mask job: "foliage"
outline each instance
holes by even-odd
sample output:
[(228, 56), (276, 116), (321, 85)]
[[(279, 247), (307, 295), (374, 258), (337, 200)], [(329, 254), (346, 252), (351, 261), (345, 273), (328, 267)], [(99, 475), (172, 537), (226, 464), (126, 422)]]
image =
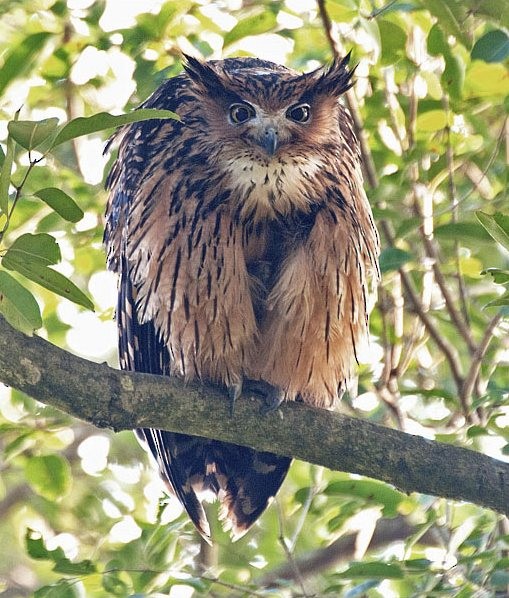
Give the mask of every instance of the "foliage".
[[(502, 457), (509, 454), (509, 353), (506, 316), (509, 303), (509, 222), (507, 195), (509, 4), (491, 0), (408, 0), (330, 0), (326, 2), (169, 0), (143, 3), (130, 22), (123, 4), (107, 1), (20, 0), (3, 2), (0, 11), (0, 110), (5, 121), (0, 127), (0, 311), (16, 328), (45, 335), (53, 342), (97, 360), (115, 361), (113, 278), (105, 273), (101, 241), (106, 195), (102, 186), (107, 159), (100, 156), (109, 130), (133, 119), (174, 117), (171, 113), (131, 112), (160, 82), (180, 71), (180, 50), (209, 58), (253, 53), (305, 71), (331, 59), (331, 41), (353, 52), (358, 82), (348, 104), (364, 124), (366, 183), (382, 238), (382, 283), (371, 323), (373, 338), (368, 366), (361, 367), (358, 390), (342, 403), (347, 412), (374, 421)], [(217, 563), (200, 543), (174, 499), (159, 499), (160, 488), (150, 467), (140, 466), (141, 455), (132, 434), (107, 435), (14, 392), (3, 389), (0, 396), (0, 429), (3, 460), (0, 508), (0, 583), (11, 595), (60, 596), (250, 595), (441, 596), (505, 595), (508, 585), (509, 524), (491, 511), (426, 496), (406, 496), (380, 483), (295, 462), (276, 503), (251, 533), (234, 545), (217, 529)], [(263, 589), (262, 578), (286, 560), (296, 564), (360, 528), (359, 543), (369, 543), (369, 525), (391, 519), (405, 522), (407, 534), (380, 543), (367, 555), (338, 554), (333, 563), (290, 578), (276, 590)]]

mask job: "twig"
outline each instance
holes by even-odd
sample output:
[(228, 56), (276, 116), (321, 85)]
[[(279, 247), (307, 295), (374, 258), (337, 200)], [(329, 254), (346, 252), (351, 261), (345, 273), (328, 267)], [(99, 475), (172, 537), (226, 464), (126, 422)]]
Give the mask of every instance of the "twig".
[(490, 343), (497, 327), (502, 318), (502, 314), (500, 312), (493, 317), (488, 325), (482, 338), (472, 357), (469, 370), (466, 376), (460, 392), (462, 397), (463, 397), (462, 402), (466, 403), (469, 402), (477, 380), (479, 375), (481, 365)]
[[(467, 323), (460, 314), (460, 312), (456, 309), (453, 298), (439, 264), (440, 260), (438, 250), (432, 237), (428, 235), (421, 225), (419, 230), (427, 255), (432, 261), (432, 267), (436, 282), (442, 294), (447, 311), (452, 321), (464, 340), (471, 354), (475, 352), (476, 347)], [(413, 210), (416, 216), (422, 219), (424, 216), (417, 200), (413, 201)]]
[[(446, 116), (446, 125), (445, 129), (446, 137), (446, 158), (448, 178), (448, 183), (449, 201), (452, 207), (452, 221), (457, 222), (459, 217), (458, 200), (454, 178), (454, 155), (451, 140), (451, 131), (449, 123), (450, 113), (449, 96), (445, 93), (442, 97), (442, 103)], [(464, 330), (470, 332), (469, 327), (469, 320), (465, 285), (460, 266), (460, 247), (457, 239), (454, 244), (456, 267), (456, 276), (458, 284), (458, 291), (463, 319), (465, 326), (463, 330), (459, 329), (466, 341), (470, 352), (474, 352), (473, 342), (470, 334), (465, 337)]]
[(284, 529), (283, 516), (280, 503), (277, 500), (277, 508), (279, 527), (279, 531), (278, 540), (284, 551), (289, 565), (292, 568), (295, 578), (300, 586), (303, 596), (308, 597), (303, 578), (293, 555), (293, 549), (287, 543), (285, 536)]

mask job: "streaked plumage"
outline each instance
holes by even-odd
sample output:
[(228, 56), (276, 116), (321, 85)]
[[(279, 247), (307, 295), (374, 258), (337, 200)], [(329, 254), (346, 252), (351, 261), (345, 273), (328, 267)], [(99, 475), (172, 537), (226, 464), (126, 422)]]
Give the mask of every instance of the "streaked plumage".
[[(378, 237), (362, 184), (359, 151), (349, 117), (338, 98), (351, 86), (346, 60), (334, 62), (331, 67), (303, 75), (279, 65), (257, 59), (239, 58), (203, 63), (189, 58), (184, 73), (164, 83), (142, 106), (177, 111), (182, 121), (154, 120), (131, 125), (119, 131), (119, 154), (107, 181), (110, 190), (105, 237), (109, 267), (119, 273), (118, 319), (121, 368), (223, 384), (235, 396), (245, 380), (260, 381), (274, 406), (281, 400), (298, 400), (329, 409), (339, 399), (353, 373), (357, 345), (367, 336), (369, 293), (378, 275)], [(146, 429), (137, 431), (157, 460), (163, 478), (179, 498), (201, 533), (208, 536), (208, 526), (196, 491), (211, 489), (222, 501), (224, 517), (238, 536), (255, 521), (283, 481), (291, 459), (192, 436)]]

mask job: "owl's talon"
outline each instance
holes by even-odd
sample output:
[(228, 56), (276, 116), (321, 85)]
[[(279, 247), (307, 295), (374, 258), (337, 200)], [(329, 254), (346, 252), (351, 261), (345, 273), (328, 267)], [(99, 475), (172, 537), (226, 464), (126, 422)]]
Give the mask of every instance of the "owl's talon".
[(240, 397), (242, 393), (243, 385), (242, 380), (238, 382), (228, 386), (227, 389), (228, 395), (230, 402), (230, 417), (234, 417), (235, 406), (236, 400)]

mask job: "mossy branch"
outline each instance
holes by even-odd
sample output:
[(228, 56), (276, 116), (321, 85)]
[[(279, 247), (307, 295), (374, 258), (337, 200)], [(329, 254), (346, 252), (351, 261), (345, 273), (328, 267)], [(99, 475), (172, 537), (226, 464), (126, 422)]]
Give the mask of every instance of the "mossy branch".
[(471, 502), (509, 515), (509, 464), (470, 450), (429, 440), (332, 412), (311, 408), (299, 403), (286, 403), (278, 410), (262, 417), (259, 400), (245, 397), (237, 402), (235, 416), (230, 418), (228, 401), (219, 388), (185, 383), (177, 379), (121, 371), (80, 358), (58, 348), (38, 337), (29, 337), (15, 330), (0, 316), (0, 380), (41, 402), (100, 427), (108, 427), (117, 431), (139, 427), (156, 427), (182, 433), (194, 434), (290, 456), (336, 470), (352, 472), (387, 482), (406, 492), (418, 492)]

